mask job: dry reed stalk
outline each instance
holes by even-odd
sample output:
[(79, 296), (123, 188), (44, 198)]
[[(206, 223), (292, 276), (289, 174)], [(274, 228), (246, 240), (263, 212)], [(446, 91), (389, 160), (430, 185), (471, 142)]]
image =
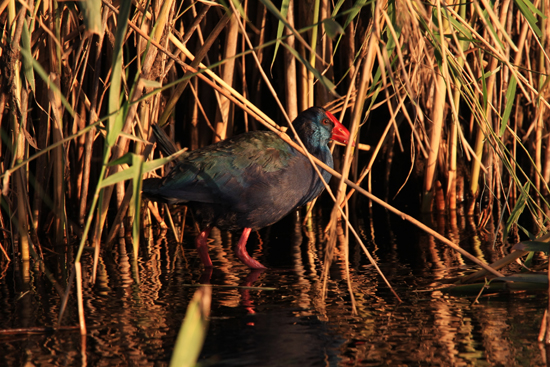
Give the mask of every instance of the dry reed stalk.
[[(74, 183), (75, 185), (73, 194), (70, 201), (81, 202), (81, 196), (83, 181), (83, 162), (86, 139), (85, 135), (81, 137), (75, 140), (75, 153), (72, 159), (66, 159), (71, 163), (71, 167), (69, 167), (69, 171), (75, 171)], [(73, 126), (73, 132), (83, 129), (86, 125), (86, 111), (84, 102), (80, 100), (79, 107), (79, 111), (77, 116), (75, 116), (75, 120)]]
[(424, 173), (423, 195), (422, 212), (430, 212), (434, 193), (432, 189), (435, 179), (435, 173), (441, 139), (441, 135), (443, 126), (443, 120), (445, 108), (445, 79), (441, 72), (442, 72), (440, 68), (434, 76), (436, 81), (435, 86), (435, 90), (433, 110), (432, 121), (433, 125), (431, 130), (430, 141), (430, 147), (429, 154)]
[[(54, 186), (54, 205), (55, 225), (54, 229), (55, 233), (55, 241), (59, 246), (64, 239), (64, 235), (65, 223), (64, 219), (65, 207), (65, 197), (64, 166), (65, 168), (63, 153), (63, 145), (60, 145), (52, 151), (53, 172)], [(49, 104), (53, 115), (52, 128), (52, 142), (55, 144), (63, 140), (63, 109), (61, 105), (61, 100), (59, 95), (50, 88), (48, 92), (50, 102)], [(60, 88), (58, 76), (52, 73), (50, 76), (53, 84)]]
[[(537, 174), (535, 176), (535, 186), (540, 193), (541, 189), (541, 176), (544, 175), (542, 163), (542, 154), (543, 132), (544, 129), (548, 130), (549, 125), (548, 121), (544, 124), (544, 116), (546, 111), (548, 110), (542, 102), (537, 97), (537, 116), (536, 149), (535, 158), (535, 162), (537, 169), (542, 175)], [(547, 74), (547, 67), (550, 63), (545, 58), (545, 51), (543, 47), (539, 52), (538, 68), (539, 76), (537, 83), (539, 92), (539, 96), (550, 95), (548, 92), (548, 81), (550, 78)], [(544, 16), (539, 18), (540, 19), (541, 29), (546, 30), (547, 20)], [(542, 45), (546, 45), (547, 37), (547, 32), (543, 30), (540, 42)], [(543, 11), (549, 6), (547, 2), (543, 1), (542, 3)], [(548, 146), (546, 155), (550, 157), (549, 148)], [(546, 190), (544, 191), (548, 191), (547, 185), (544, 185)]]
[[(395, 29), (386, 11), (383, 8), (381, 13), (385, 20), (388, 29), (397, 45), (395, 48), (399, 61), (401, 74), (404, 82), (403, 84), (406, 91), (406, 94), (413, 104), (415, 109), (418, 120), (423, 121), (423, 113), (418, 103), (418, 93), (412, 86), (412, 78), (407, 71), (407, 68), (401, 48), (402, 46), (399, 42), (400, 38), (398, 37)], [(420, 137), (406, 108), (404, 108), (405, 99), (398, 91), (396, 94), (400, 100), (398, 110), (401, 110), (409, 124), (413, 132), (413, 136), (416, 140), (417, 144), (423, 155), (427, 158), (427, 153), (422, 140)], [(391, 76), (392, 72), (389, 60), (385, 52), (385, 65)], [(394, 123), (395, 116), (392, 116), (392, 123)], [(389, 96), (387, 100), (389, 104)], [(387, 78), (383, 78), (384, 81)], [(396, 78), (392, 78), (393, 81)], [(387, 91), (385, 87), (386, 95)]]
[[(543, 172), (542, 165), (542, 152), (543, 132), (544, 124), (542, 119), (544, 111), (544, 106), (539, 104), (538, 110), (536, 114), (534, 123), (535, 125), (535, 168), (537, 172), (541, 173)], [(534, 182), (536, 190), (540, 193), (541, 187), (541, 183), (540, 178), (542, 177), (538, 174), (534, 174)]]
[[(314, 25), (311, 31), (309, 61), (311, 65), (314, 69), (316, 65), (317, 53), (316, 53), (319, 29), (320, 25), (316, 25), (319, 21), (320, 9), (320, 0), (314, 0), (314, 4), (312, 14), (313, 18), (311, 24)], [(307, 106), (303, 109), (311, 107), (315, 105), (314, 92), (314, 85), (315, 81), (313, 72), (310, 70), (308, 70), (307, 77)]]
[[(372, 69), (374, 64), (375, 54), (378, 55), (380, 49), (378, 40), (379, 34), (379, 28), (368, 25), (372, 29), (376, 29), (376, 33), (371, 34), (370, 39), (366, 39), (364, 45), (366, 45), (364, 55), (358, 60), (356, 72), (359, 72), (359, 66), (363, 63), (362, 79), (360, 84), (360, 88), (358, 92), (355, 101), (352, 119), (354, 122), (354, 116), (359, 119), (362, 114), (363, 102), (366, 98), (366, 89), (362, 90), (361, 87), (366, 88), (366, 84), (368, 81), (368, 77), (365, 73), (372, 73)], [(386, 135), (390, 128), (391, 120), (387, 126), (380, 139), (377, 147), (371, 156), (370, 162), (366, 169), (364, 169), (357, 183), (360, 184), (366, 175), (369, 173), (373, 163), (378, 153), (379, 148), (384, 140)], [(340, 118), (340, 120), (343, 120), (346, 107), (351, 95), (351, 88), (350, 88), (346, 97)], [(359, 122), (353, 135), (350, 131), (351, 140), (358, 144), (359, 142), (357, 138), (360, 126)], [(355, 191), (354, 189), (351, 189), (346, 197), (340, 202), (341, 207), (346, 204)], [(357, 75), (353, 75), (351, 80), (355, 81)], [(384, 64), (380, 63), (383, 73)], [(359, 115), (356, 114), (355, 110), (359, 110)], [(331, 226), (330, 222), (327, 229)], [(380, 7), (379, 10), (382, 11), (382, 7)], [(346, 149), (346, 157), (348, 153)], [(370, 107), (367, 113), (370, 112)]]
[[(439, 151), (442, 137), (444, 121), (446, 96), (449, 95), (449, 102), (453, 103), (452, 95), (450, 91), (450, 82), (447, 56), (449, 52), (446, 39), (444, 35), (449, 24), (443, 21), (441, 5), (439, 1), (437, 3), (437, 24), (436, 26), (440, 36), (439, 52), (441, 53), (437, 68), (434, 77), (435, 81), (435, 94), (432, 119), (433, 124), (429, 141), (430, 149), (424, 173), (423, 193), (422, 212), (429, 212), (431, 208), (434, 193), (431, 188), (436, 180), (436, 166), (439, 156)], [(444, 207), (444, 202), (441, 202), (441, 195), (435, 195), (438, 200), (438, 206), (440, 209)], [(454, 109), (453, 114), (456, 122), (457, 113)], [(447, 173), (447, 170), (442, 171)]]
[[(183, 44), (187, 44), (187, 43), (196, 30), (197, 31), (201, 42), (203, 42), (202, 35), (200, 31), (200, 25), (206, 15), (210, 9), (211, 5), (209, 4), (203, 4), (199, 12), (197, 12), (196, 6), (199, 2), (194, 2), (191, 9), (193, 16), (193, 22), (189, 28), (185, 30), (182, 40), (181, 40)], [(174, 59), (170, 59), (167, 64), (165, 69), (165, 73), (162, 75), (161, 79), (165, 78), (167, 73), (172, 69), (175, 63)], [(176, 57), (179, 56), (179, 50), (176, 50), (175, 55)]]
[[(487, 78), (484, 99), (486, 101), (484, 121), (487, 122), (479, 124), (475, 145), (476, 156), (481, 160), (482, 158), (484, 147), (484, 139), (490, 135), (488, 129), (493, 120), (493, 97), (496, 93), (495, 90), (497, 66), (499, 61), (496, 57), (492, 57), (488, 69), (489, 77)], [(477, 197), (479, 190), (479, 175), (480, 165), (477, 159), (472, 163), (471, 172), (470, 192), (476, 197)], [(507, 6), (509, 3), (508, 1), (503, 4), (503, 8), (501, 10), (501, 18), (503, 21), (506, 13), (507, 15)], [(492, 38), (496, 48), (500, 49), (499, 43), (498, 39)], [(478, 13), (480, 12), (479, 6), (476, 6)], [(501, 33), (499, 30), (499, 36)], [(510, 70), (516, 70), (511, 68)], [(482, 78), (486, 78), (483, 75)]]
[[(457, 164), (458, 146), (458, 138), (460, 126), (458, 118), (454, 118), (452, 122), (451, 131), (448, 140), (449, 147), (448, 158), (448, 185), (446, 191), (446, 195), (449, 209), (453, 211), (457, 209), (457, 182), (458, 168)], [(459, 51), (457, 62), (459, 68), (464, 70), (465, 58), (463, 51), (467, 49), (469, 43), (463, 40), (459, 41), (454, 28), (451, 28), (453, 39)], [(460, 111), (460, 107), (462, 83), (459, 78), (455, 78), (455, 89), (453, 94), (455, 111)], [(466, 5), (462, 3), (459, 7), (460, 16), (464, 19), (466, 12)]]
[[(449, 150), (448, 153), (448, 185), (446, 191), (446, 197), (449, 209), (453, 211), (457, 209), (456, 200), (457, 202), (457, 176), (458, 172), (457, 167), (457, 153), (458, 133), (459, 125), (457, 121), (453, 121), (451, 127), (450, 135), (448, 139)], [(454, 94), (454, 103), (458, 111), (460, 104), (460, 84), (456, 86)]]
[[(11, 141), (13, 152), (13, 156), (10, 163), (12, 170), (16, 164), (22, 164), (25, 159), (25, 155), (28, 148), (24, 132), (27, 118), (28, 102), (28, 94), (26, 88), (22, 83), (20, 72), (21, 68), (19, 63), (15, 62), (13, 66), (13, 86), (11, 100), (16, 106), (12, 106), (11, 117), (14, 134)], [(26, 197), (27, 187), (25, 174), (29, 169), (25, 166), (15, 171), (13, 184), (16, 197), (13, 210), (17, 212), (17, 232), (19, 236), (19, 248), (22, 260), (27, 264), (30, 257), (28, 230), (28, 221), (26, 201)], [(22, 33), (25, 19), (23, 10), (19, 11), (18, 18), (16, 23), (15, 5), (10, 1), (8, 8), (8, 20), (11, 27), (11, 36), (14, 44), (9, 47), (10, 56), (17, 57), (19, 53), (19, 43)], [(9, 174), (3, 181), (3, 193), (6, 194), (9, 183)], [(21, 111), (21, 116), (15, 111)], [(24, 272), (28, 277), (28, 271)]]
[[(32, 216), (33, 225), (36, 229), (41, 227), (41, 221), (40, 219), (44, 200), (50, 195), (45, 188), (47, 188), (51, 172), (51, 167), (49, 163), (47, 155), (41, 155), (36, 160), (36, 169), (34, 173), (37, 178), (35, 188), (33, 201)], [(46, 148), (50, 143), (51, 120), (47, 110), (41, 110), (39, 114), (38, 124), (40, 127), (38, 130), (38, 135), (36, 139), (37, 145), (40, 149)], [(35, 98), (35, 103), (41, 106), (48, 106), (49, 103), (48, 90), (47, 86), (39, 80), (36, 85), (37, 91)], [(39, 52), (42, 56), (45, 52), (45, 47), (40, 47)]]
[[(236, 57), (239, 63), (240, 69), (240, 82), (242, 86), (242, 93), (245, 98), (250, 99), (250, 96), (248, 88), (248, 79), (246, 75), (247, 66), (246, 49), (246, 35), (250, 28), (247, 29), (247, 22), (245, 22), (243, 26), (244, 31), (239, 38), (240, 44), (240, 53), (241, 57)], [(246, 132), (250, 131), (249, 128), (249, 116), (245, 113), (243, 117), (244, 131)], [(242, 10), (243, 14), (247, 14), (249, 4), (248, 0), (245, 0)], [(232, 126), (236, 125), (235, 124), (234, 119), (234, 114), (232, 114)]]
[(76, 285), (77, 299), (79, 322), (80, 329), (81, 335), (86, 335), (87, 331), (86, 326), (84, 314), (83, 296), (82, 289), (82, 276), (81, 265), (80, 261), (76, 261), (74, 265), (76, 276)]
[[(270, 81), (263, 69), (260, 60), (254, 51), (252, 51), (252, 55), (256, 63), (257, 69), (261, 75), (263, 79), (278, 105), (292, 131), (295, 129), (292, 126), (291, 121), (285, 110), (283, 105), (277, 95), (277, 94)], [(237, 17), (237, 23), (250, 49), (253, 49), (253, 46), (245, 31), (244, 24)], [(231, 4), (232, 8), (234, 12), (237, 12), (232, 3)], [(241, 96), (243, 100), (247, 99), (243, 96)], [(231, 89), (233, 92), (234, 90), (232, 87)]]
[(376, 7), (374, 23), (374, 27), (375, 31), (370, 39), (361, 74), (361, 79), (351, 119), (350, 136), (350, 141), (346, 147), (344, 158), (342, 165), (342, 171), (333, 208), (331, 213), (330, 222), (327, 227), (329, 230), (328, 241), (326, 247), (323, 275), (323, 300), (325, 296), (329, 270), (332, 262), (332, 257), (336, 241), (336, 229), (338, 217), (343, 214), (340, 204), (344, 202), (346, 191), (346, 180), (349, 174), (351, 166), (353, 149), (352, 142), (356, 140), (362, 117), (363, 108), (369, 86), (372, 81), (372, 72), (374, 60), (380, 37), (379, 29), (377, 26), (380, 16), (379, 14), (382, 7), (382, 2), (378, 2)]
[[(476, 158), (472, 163), (470, 175), (470, 193), (475, 197), (477, 197), (479, 189), (479, 177), (480, 173), (481, 161), (483, 154), (484, 143), (483, 143), (485, 135), (484, 126), (480, 124), (477, 128), (475, 144), (474, 149)], [(468, 214), (473, 214), (473, 206)]]
[[(126, 115), (122, 130), (123, 134), (128, 134), (131, 132), (135, 115), (140, 104), (138, 101), (141, 97), (146, 86), (143, 80), (151, 77), (150, 75), (153, 64), (157, 57), (158, 48), (154, 47), (148, 47), (142, 66), (137, 84), (133, 90), (135, 92), (129, 97), (132, 102)], [(102, 197), (101, 209), (96, 224), (92, 241), (96, 245), (93, 277), (95, 280), (95, 271), (99, 252), (100, 240), (107, 215), (107, 211), (113, 190), (113, 186), (108, 186), (102, 193)], [(160, 41), (166, 26), (172, 13), (173, 1), (168, 1), (163, 3), (158, 15), (152, 40), (156, 42)], [(127, 152), (129, 144), (129, 139), (124, 136), (120, 136), (116, 145), (113, 146), (111, 154), (107, 154), (113, 160), (117, 160)], [(124, 200), (125, 194), (124, 183), (120, 182), (116, 184), (117, 200), (117, 208), (120, 208)], [(113, 166), (107, 171), (109, 175), (114, 174), (120, 170), (120, 166)], [(149, 115), (148, 109), (144, 108), (142, 118)]]
[[(260, 45), (265, 44), (267, 16), (267, 8), (258, 3), (255, 27), (256, 31), (255, 44)], [(259, 71), (255, 68), (253, 68), (252, 75), (248, 84), (251, 97), (251, 102), (257, 105), (261, 105), (262, 98), (261, 97), (261, 80), (259, 77)], [(260, 48), (257, 53), (258, 60), (263, 63), (264, 55), (264, 49)], [(257, 127), (256, 122), (252, 117), (251, 122), (251, 128), (256, 131)]]
[[(222, 67), (222, 78), (228, 85), (232, 86), (235, 66), (235, 58), (237, 47), (239, 25), (238, 12), (233, 11), (228, 27), (227, 35), (224, 50), (224, 60), (226, 60), (221, 67)], [(230, 105), (229, 100), (222, 95), (219, 98), (220, 107), (216, 114), (216, 118), (215, 133), (213, 143), (222, 140), (228, 137), (232, 129), (232, 119), (230, 116)]]
[[(318, 43), (321, 49), (318, 53), (320, 57), (324, 64), (318, 66), (318, 69), (323, 76), (329, 80), (334, 80), (334, 61), (332, 57), (332, 41), (328, 36), (323, 21), (320, 25), (321, 29), (321, 35), (319, 38)], [(333, 97), (329, 90), (321, 83), (318, 80), (315, 84), (316, 89), (315, 92), (315, 101), (316, 105), (325, 105), (331, 101)], [(319, 16), (322, 21), (331, 17), (328, 0), (321, 0), (320, 12)]]
[[(304, 63), (300, 63), (297, 70), (298, 72), (298, 84), (299, 110), (302, 111), (308, 108), (309, 104), (309, 99), (308, 94), (309, 96), (308, 83), (308, 73), (309, 73)], [(306, 57), (306, 49), (302, 43), (298, 43), (298, 52), (304, 60)]]
[[(458, 207), (456, 205), (457, 195), (457, 149), (459, 136), (463, 137), (459, 120), (460, 103), (463, 83), (459, 75), (454, 77), (454, 93), (451, 87), (451, 78), (449, 74), (449, 69), (445, 68), (444, 74), (446, 82), (447, 92), (451, 108), (452, 118), (450, 133), (447, 142), (447, 160), (448, 168), (443, 172), (447, 172), (447, 186), (445, 194), (449, 209), (454, 210)], [(451, 26), (447, 28), (452, 37), (458, 51), (458, 55), (452, 55), (448, 49), (445, 49), (445, 53), (458, 68), (460, 70), (464, 70), (465, 62), (466, 58), (463, 52), (468, 49), (469, 42), (458, 39), (456, 29)], [(464, 18), (466, 13), (466, 5), (458, 5), (461, 17)], [(444, 206), (440, 204), (440, 210)], [(464, 145), (464, 139), (462, 141)]]
[[(494, 94), (495, 104), (499, 117), (494, 119), (494, 124), (493, 131), (498, 132), (494, 137), (495, 141), (496, 149), (493, 149), (493, 164), (494, 168), (493, 173), (493, 180), (495, 192), (493, 196), (499, 201), (501, 198), (501, 185), (498, 184), (502, 181), (501, 175), (503, 163), (502, 159), (503, 155), (501, 147), (502, 140), (500, 136), (502, 122), (506, 113), (506, 100), (507, 90), (512, 87), (509, 82), (510, 76), (510, 71), (507, 66), (503, 67), (501, 72), (499, 90)], [(500, 23), (505, 24), (507, 29), (501, 31), (506, 35), (511, 34), (511, 15), (510, 6), (511, 0), (505, 0), (500, 7)], [(507, 59), (510, 59), (511, 47), (507, 47), (505, 50), (505, 55)], [(490, 206), (492, 210), (492, 200)]]
[[(298, 94), (296, 62), (295, 58), (287, 48), (283, 48), (284, 56), (284, 60), (286, 81), (285, 86), (285, 92), (286, 110), (290, 120), (292, 121), (298, 116)], [(290, 0), (288, 5), (287, 22), (293, 27), (295, 26), (294, 19), (294, 0)], [(290, 30), (285, 27), (285, 34), (289, 37), (285, 40), (289, 48), (295, 49), (295, 38)]]
[(29, 242), (27, 217), (25, 201), (26, 199), (26, 192), (27, 192), (23, 177), (23, 169), (19, 169), (19, 170), (15, 172), (14, 183), (17, 196), (17, 229), (19, 236), (19, 249), (21, 256), (21, 261), (30, 261), (30, 252), (29, 248), (30, 246)]
[[(27, 198), (28, 185), (27, 184), (27, 175), (28, 169), (21, 168), (15, 172), (15, 179), (14, 183), (16, 187), (17, 197), (17, 225), (20, 241), (19, 245), (21, 253), (21, 260), (26, 261), (30, 261), (30, 252), (29, 219), (31, 212), (27, 212), (28, 205)], [(28, 92), (24, 85), (21, 89), (21, 98), (20, 102), (21, 112), (21, 117), (20, 124), (17, 123), (17, 117), (13, 115), (14, 121), (14, 131), (16, 131), (16, 153), (13, 157), (18, 161), (22, 161), (28, 148), (26, 139), (24, 139), (24, 134), (23, 130), (26, 129), (28, 98)]]
[[(391, 121), (395, 122), (395, 118), (394, 113), (390, 120), (387, 124), (386, 127), (382, 133), (375, 148), (372, 149), (372, 153), (368, 163), (363, 169), (359, 177), (356, 181), (356, 184), (360, 185), (366, 176), (370, 174), (373, 166), (378, 157), (379, 153), (383, 147), (384, 142), (386, 142), (392, 127), (396, 125)], [(353, 188), (349, 190), (344, 201), (341, 205), (344, 205), (351, 197), (355, 192)], [(403, 105), (404, 101), (402, 99), (398, 108), (399, 108)]]
[[(95, 133), (95, 129), (91, 129), (85, 136), (83, 164), (82, 177), (82, 185), (80, 193), (80, 200), (78, 221), (81, 226), (85, 224), (87, 210), (89, 186), (90, 182), (90, 174), (92, 169), (91, 165), (93, 150), (93, 145)], [(99, 87), (100, 77), (102, 69), (102, 55), (101, 50), (103, 46), (105, 32), (102, 32), (98, 35), (94, 66), (94, 71), (90, 88), (91, 94), (89, 118), (88, 120), (90, 124), (95, 123), (98, 119), (98, 112), (100, 108), (98, 97), (100, 94)], [(105, 30), (108, 17), (111, 13), (108, 7), (104, 7), (102, 15), (102, 26)]]

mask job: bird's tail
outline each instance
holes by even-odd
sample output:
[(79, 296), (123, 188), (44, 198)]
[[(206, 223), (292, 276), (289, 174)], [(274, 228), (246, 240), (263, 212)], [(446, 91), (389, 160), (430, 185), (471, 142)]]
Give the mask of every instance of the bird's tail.
[(177, 152), (178, 150), (167, 134), (166, 135), (165, 131), (156, 124), (153, 124), (152, 126), (155, 137), (158, 145), (160, 149), (165, 155), (169, 156)]

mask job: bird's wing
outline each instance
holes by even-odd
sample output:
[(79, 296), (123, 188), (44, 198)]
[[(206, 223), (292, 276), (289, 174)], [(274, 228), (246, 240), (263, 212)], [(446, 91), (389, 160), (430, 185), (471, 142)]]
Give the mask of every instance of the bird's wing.
[(273, 133), (265, 132), (259, 132), (251, 134), (241, 135), (234, 139), (229, 139), (220, 143), (191, 152), (185, 161), (177, 164), (162, 182), (162, 196), (171, 197), (180, 201), (195, 201), (207, 203), (221, 203), (234, 204), (246, 193), (247, 189), (253, 186), (272, 184), (273, 175), (284, 170), (296, 154), (292, 148)]

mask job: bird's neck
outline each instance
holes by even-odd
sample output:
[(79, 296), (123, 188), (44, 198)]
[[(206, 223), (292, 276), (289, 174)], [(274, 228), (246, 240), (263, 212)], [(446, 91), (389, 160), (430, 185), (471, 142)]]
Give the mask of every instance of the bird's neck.
[[(315, 136), (313, 136), (308, 139), (301, 137), (300, 138), (309, 153), (320, 159), (324, 160), (326, 154), (330, 155), (330, 151), (327, 145), (328, 142), (324, 141)], [(292, 139), (295, 140), (297, 139)]]

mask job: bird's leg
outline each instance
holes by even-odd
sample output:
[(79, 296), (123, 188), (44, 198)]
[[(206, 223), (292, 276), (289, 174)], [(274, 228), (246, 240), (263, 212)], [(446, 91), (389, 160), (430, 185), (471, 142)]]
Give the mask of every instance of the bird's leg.
[(209, 235), (211, 230), (210, 225), (202, 230), (199, 234), (196, 239), (196, 245), (197, 251), (205, 267), (213, 267), (212, 262), (209, 256), (208, 251), (207, 239)]
[(250, 257), (246, 250), (246, 246), (249, 235), (251, 231), (251, 228), (245, 228), (241, 236), (237, 245), (236, 252), (237, 257), (246, 265), (251, 268), (258, 269), (267, 269), (262, 264)]

